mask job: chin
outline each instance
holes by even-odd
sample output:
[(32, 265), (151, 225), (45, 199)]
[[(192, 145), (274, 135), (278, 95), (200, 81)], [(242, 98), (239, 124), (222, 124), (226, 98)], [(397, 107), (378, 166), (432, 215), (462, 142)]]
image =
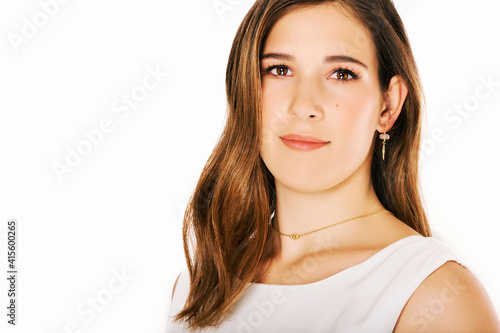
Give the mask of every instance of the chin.
[(326, 177), (316, 174), (317, 175), (289, 177), (275, 177), (276, 186), (280, 185), (299, 192), (308, 193), (313, 193), (325, 191), (331, 189), (336, 186), (342, 183), (342, 179), (326, 179)]

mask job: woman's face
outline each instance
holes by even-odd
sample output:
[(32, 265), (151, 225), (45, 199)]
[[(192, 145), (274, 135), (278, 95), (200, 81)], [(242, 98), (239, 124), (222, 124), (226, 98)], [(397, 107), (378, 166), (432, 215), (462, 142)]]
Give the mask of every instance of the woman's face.
[[(261, 157), (275, 178), (276, 182), (301, 191), (309, 192), (325, 190), (338, 185), (360, 170), (369, 170), (371, 161), (371, 145), (375, 131), (381, 126), (379, 117), (385, 106), (378, 82), (375, 48), (367, 31), (353, 18), (333, 4), (326, 4), (295, 10), (285, 15), (275, 24), (265, 43), (261, 59), (262, 81), (262, 138)], [(295, 134), (302, 136), (313, 136), (326, 144), (311, 144), (285, 139)], [(312, 141), (311, 139), (299, 137), (298, 140)]]

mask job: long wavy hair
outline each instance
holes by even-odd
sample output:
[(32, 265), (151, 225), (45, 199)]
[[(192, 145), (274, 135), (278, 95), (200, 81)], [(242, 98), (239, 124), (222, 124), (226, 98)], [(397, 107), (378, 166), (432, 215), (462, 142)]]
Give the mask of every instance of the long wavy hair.
[(378, 76), (381, 92), (386, 92), (392, 76), (401, 75), (409, 90), (400, 115), (390, 132), (390, 152), (383, 162), (381, 156), (381, 140), (377, 140), (375, 131), (371, 172), (372, 184), (381, 203), (399, 219), (424, 236), (431, 236), (430, 230), (420, 196), (419, 179), (419, 154), (421, 134), (423, 96), (417, 68), (403, 24), (391, 0), (257, 0), (238, 28), (229, 57), (226, 74), (226, 86), (228, 113), (224, 130), (205, 166), (185, 212), (183, 227), (184, 250), (190, 277), (190, 291), (183, 309), (175, 316), (175, 321), (185, 321), (192, 330), (219, 325), (230, 312), (231, 307), (251, 284), (271, 235), (270, 220), (276, 206), (275, 180), (260, 157), (261, 135), (261, 84), (260, 57), (266, 39), (277, 20), (294, 9), (326, 3), (333, 3), (348, 11), (369, 31), (375, 46), (378, 63)]

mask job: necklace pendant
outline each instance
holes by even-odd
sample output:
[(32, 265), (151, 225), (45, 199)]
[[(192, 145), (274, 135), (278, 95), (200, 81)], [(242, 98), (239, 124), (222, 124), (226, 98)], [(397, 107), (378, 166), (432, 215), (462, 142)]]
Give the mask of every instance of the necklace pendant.
[(295, 240), (300, 238), (300, 236), (301, 235), (293, 234), (289, 236), (290, 238)]

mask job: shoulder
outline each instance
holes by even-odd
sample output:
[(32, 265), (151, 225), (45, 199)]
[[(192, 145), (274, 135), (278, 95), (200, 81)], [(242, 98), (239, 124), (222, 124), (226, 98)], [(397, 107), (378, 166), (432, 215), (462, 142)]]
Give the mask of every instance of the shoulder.
[(453, 261), (448, 261), (425, 279), (416, 290), (408, 301), (399, 318), (394, 331), (395, 333), (404, 332), (482, 332), (500, 332), (500, 325), (492, 303), (479, 281), (468, 269)]

